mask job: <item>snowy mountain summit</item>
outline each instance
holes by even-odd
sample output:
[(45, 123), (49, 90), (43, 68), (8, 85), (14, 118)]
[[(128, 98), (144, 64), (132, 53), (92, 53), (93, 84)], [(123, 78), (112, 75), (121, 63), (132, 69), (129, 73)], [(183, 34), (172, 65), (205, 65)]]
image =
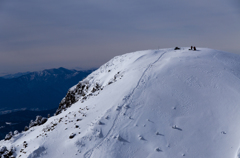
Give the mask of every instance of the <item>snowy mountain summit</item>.
[(240, 59), (239, 55), (203, 48), (193, 51), (182, 47), (180, 50), (168, 49), (141, 51), (117, 56), (102, 66), (69, 90), (66, 96), (61, 102), (55, 116), (51, 117), (42, 125), (34, 126), (23, 132), (15, 134), (11, 139), (0, 141), (0, 154), (8, 153), (9, 157), (34, 158), (123, 158), (178, 158), (182, 157), (195, 158), (240, 158)]

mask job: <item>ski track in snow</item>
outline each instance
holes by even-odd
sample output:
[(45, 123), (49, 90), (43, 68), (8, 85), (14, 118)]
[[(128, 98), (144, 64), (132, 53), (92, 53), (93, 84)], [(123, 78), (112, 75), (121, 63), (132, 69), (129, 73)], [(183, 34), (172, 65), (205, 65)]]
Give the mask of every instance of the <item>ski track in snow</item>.
[[(133, 95), (135, 91), (139, 86), (141, 81), (148, 70), (156, 63), (161, 59), (164, 54), (166, 54), (166, 51), (164, 52), (159, 56), (157, 60), (150, 64), (148, 66), (144, 71), (139, 80), (138, 81), (137, 85), (133, 89), (131, 93), (126, 97), (124, 98), (126, 98), (124, 103), (122, 104), (121, 108), (115, 118), (112, 125), (107, 134), (103, 137), (102, 141), (101, 141), (95, 145), (92, 149), (88, 150), (84, 155), (84, 158), (91, 158), (91, 156), (95, 149), (101, 146), (102, 144), (107, 138), (111, 132), (114, 127), (119, 115), (122, 111), (123, 107), (123, 105), (127, 104), (131, 104), (132, 103), (132, 99), (131, 98)], [(157, 51), (153, 52), (155, 53), (159, 52)]]

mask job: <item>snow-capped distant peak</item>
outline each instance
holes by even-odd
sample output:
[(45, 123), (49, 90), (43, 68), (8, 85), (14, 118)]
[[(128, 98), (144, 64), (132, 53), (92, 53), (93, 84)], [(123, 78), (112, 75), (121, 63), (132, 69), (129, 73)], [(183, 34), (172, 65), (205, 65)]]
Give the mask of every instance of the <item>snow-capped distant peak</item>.
[(167, 49), (140, 51), (117, 56), (102, 66), (70, 89), (65, 97), (61, 102), (56, 115), (48, 119), (46, 123), (38, 126), (34, 126), (24, 132), (13, 135), (10, 139), (0, 142), (1, 150), (5, 152), (11, 151), (13, 156), (31, 158), (39, 157), (48, 158), (68, 157), (99, 158), (119, 158), (126, 157), (143, 158), (147, 157), (152, 158), (160, 157), (165, 158), (191, 157), (198, 158), (206, 157), (217, 158), (237, 158), (240, 154), (240, 130), (237, 125), (240, 119), (240, 59), (239, 55), (199, 47), (196, 52), (183, 47), (178, 50)]

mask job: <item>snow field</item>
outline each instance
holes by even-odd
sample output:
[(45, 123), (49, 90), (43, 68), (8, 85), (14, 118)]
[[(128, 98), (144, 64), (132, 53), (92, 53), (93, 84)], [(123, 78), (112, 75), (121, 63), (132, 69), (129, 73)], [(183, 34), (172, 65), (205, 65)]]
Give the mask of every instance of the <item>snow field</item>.
[[(40, 157), (45, 158), (63, 157), (106, 158), (118, 158), (129, 157), (154, 158), (158, 157), (167, 158), (189, 157), (200, 158), (204, 157), (219, 158), (238, 158), (240, 145), (240, 129), (238, 125), (240, 121), (240, 56), (206, 48), (201, 48), (197, 51), (189, 51), (187, 47), (180, 50), (167, 49), (142, 51), (126, 54), (114, 58), (94, 72), (81, 82), (89, 84), (87, 96), (83, 101), (80, 95), (79, 100), (56, 116), (50, 117), (45, 124), (31, 128), (27, 131), (18, 134), (8, 141), (1, 141), (0, 146), (12, 147), (16, 148), (15, 155), (28, 158)], [(90, 92), (96, 83), (101, 86), (101, 90)], [(74, 86), (69, 91), (74, 91), (78, 86)]]

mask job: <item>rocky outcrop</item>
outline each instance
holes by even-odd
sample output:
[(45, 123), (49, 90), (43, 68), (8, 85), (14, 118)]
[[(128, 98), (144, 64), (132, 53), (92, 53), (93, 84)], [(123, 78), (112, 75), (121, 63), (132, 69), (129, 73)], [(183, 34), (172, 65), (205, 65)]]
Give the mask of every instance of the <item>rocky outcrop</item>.
[(0, 146), (0, 157), (3, 158), (15, 158), (14, 153), (14, 148), (11, 148), (9, 151), (6, 146), (2, 146), (1, 148)]
[(57, 115), (61, 113), (64, 110), (68, 108), (73, 104), (80, 100), (83, 102), (85, 100), (90, 96), (91, 96), (102, 89), (100, 85), (97, 83), (96, 82), (93, 86), (88, 83), (90, 82), (82, 81), (68, 91), (67, 94), (62, 100), (59, 105), (59, 107), (56, 112), (55, 115)]
[(10, 132), (5, 136), (5, 140), (10, 140), (11, 139), (13, 135), (12, 132)]
[[(66, 95), (62, 100), (60, 103), (58, 108), (55, 114), (56, 115), (60, 114), (63, 110), (65, 110), (78, 101), (84, 102), (87, 98), (91, 96), (98, 95), (101, 89), (102, 91), (103, 89), (103, 88), (115, 82), (123, 77), (123, 73), (119, 71), (117, 73), (113, 73), (112, 76), (112, 78), (105, 83), (108, 83), (104, 85), (99, 83), (99, 79), (98, 81), (93, 80), (93, 77), (91, 76), (81, 81), (76, 85), (74, 87), (70, 88)], [(112, 71), (108, 70), (108, 74), (109, 73)], [(100, 67), (100, 69), (99, 72), (101, 69)]]
[(29, 128), (40, 125), (44, 124), (47, 120), (47, 118), (40, 116), (36, 116), (36, 120), (34, 122), (32, 119), (29, 125)]

